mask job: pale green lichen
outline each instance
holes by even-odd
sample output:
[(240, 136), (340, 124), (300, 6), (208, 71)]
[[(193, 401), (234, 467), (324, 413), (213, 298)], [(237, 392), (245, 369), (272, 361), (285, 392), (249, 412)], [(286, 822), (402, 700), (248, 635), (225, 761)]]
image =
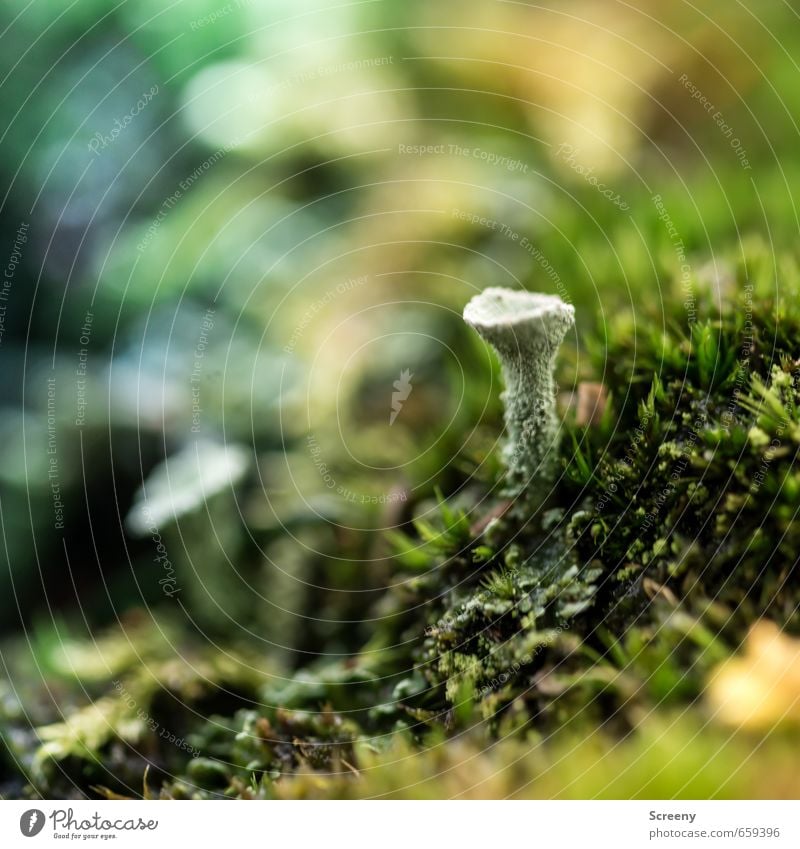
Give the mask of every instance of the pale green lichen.
[(504, 399), (507, 442), (504, 448), (504, 458), (508, 472), (508, 494), (515, 498), (552, 479), (557, 456), (559, 425), (555, 404), (554, 362), (559, 347), (566, 333), (574, 325), (574, 307), (556, 296), (497, 288), (488, 288), (469, 302), (464, 311), (464, 320), (495, 348), (500, 358), (505, 386)]

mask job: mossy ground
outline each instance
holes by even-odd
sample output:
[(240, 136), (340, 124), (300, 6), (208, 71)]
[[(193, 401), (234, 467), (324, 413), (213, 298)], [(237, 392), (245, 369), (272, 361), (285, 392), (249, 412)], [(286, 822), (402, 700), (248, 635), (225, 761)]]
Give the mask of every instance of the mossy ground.
[[(560, 362), (560, 383), (601, 382), (606, 392), (590, 424), (565, 403), (559, 476), (546, 501), (530, 512), (506, 509), (496, 449), (469, 448), (441, 477), (435, 516), (384, 536), (390, 590), (371, 594), (358, 615), (378, 625), (362, 637), (363, 649), (347, 660), (278, 665), (252, 646), (215, 648), (188, 636), (165, 615), (157, 631), (136, 615), (91, 643), (52, 630), (4, 649), (10, 682), (2, 694), (3, 796), (299, 797), (428, 796), (797, 796), (800, 786), (797, 764), (788, 754), (799, 733), (791, 722), (731, 731), (704, 696), (716, 666), (739, 650), (750, 625), (766, 617), (791, 634), (800, 634), (797, 580), (800, 413), (800, 273), (794, 256), (775, 260), (766, 246), (755, 241), (718, 276), (691, 279), (691, 302), (679, 279), (668, 280), (651, 314), (579, 310), (579, 357), (567, 348)], [(20, 689), (25, 665), (33, 661), (50, 686)], [(490, 447), (500, 428), (497, 408), (486, 430)], [(345, 647), (353, 636), (332, 635)]]

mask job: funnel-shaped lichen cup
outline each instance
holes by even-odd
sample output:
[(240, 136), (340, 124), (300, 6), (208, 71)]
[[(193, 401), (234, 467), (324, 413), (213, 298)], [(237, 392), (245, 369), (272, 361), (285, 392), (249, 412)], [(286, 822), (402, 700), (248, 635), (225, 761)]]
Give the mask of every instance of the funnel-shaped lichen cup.
[(559, 426), (555, 405), (554, 367), (556, 354), (565, 335), (574, 323), (574, 307), (556, 296), (499, 288), (488, 288), (469, 302), (464, 311), (464, 320), (495, 348), (501, 361), (505, 390), (503, 396), (508, 440), (504, 448), (504, 458), (508, 472), (508, 495), (515, 498), (533, 492), (552, 481), (557, 457)]

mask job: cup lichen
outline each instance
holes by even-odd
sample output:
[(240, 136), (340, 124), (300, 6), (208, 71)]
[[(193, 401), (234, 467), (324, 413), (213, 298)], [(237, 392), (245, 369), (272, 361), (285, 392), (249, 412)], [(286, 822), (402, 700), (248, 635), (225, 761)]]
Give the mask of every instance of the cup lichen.
[(508, 496), (518, 498), (531, 489), (552, 480), (556, 462), (559, 425), (555, 404), (554, 364), (556, 355), (565, 335), (574, 324), (574, 307), (557, 296), (491, 287), (474, 297), (465, 307), (463, 317), (496, 351), (500, 359), (505, 387), (503, 394), (507, 439), (503, 454), (507, 468)]

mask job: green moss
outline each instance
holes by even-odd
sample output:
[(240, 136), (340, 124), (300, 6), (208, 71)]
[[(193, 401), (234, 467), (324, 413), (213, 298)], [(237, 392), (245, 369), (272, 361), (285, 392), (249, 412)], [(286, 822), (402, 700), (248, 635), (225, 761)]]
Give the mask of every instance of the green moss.
[[(117, 675), (136, 697), (132, 714), (85, 664), (50, 664), (54, 674), (90, 683), (95, 704), (71, 707), (72, 723), (40, 732), (41, 747), (24, 734), (17, 703), (6, 693), (3, 725), (14, 730), (5, 760), (9, 775), (22, 763), (29, 793), (55, 794), (158, 795), (180, 798), (403, 794), (381, 768), (357, 778), (360, 767), (381, 763), (382, 751), (449, 751), (445, 759), (458, 758), (461, 734), (479, 748), (509, 734), (519, 745), (601, 726), (606, 730), (598, 750), (628, 736), (651, 711), (697, 703), (713, 666), (736, 649), (749, 624), (763, 616), (800, 632), (795, 590), (800, 527), (796, 519), (800, 480), (796, 464), (800, 435), (800, 275), (794, 262), (782, 261), (778, 273), (764, 248), (754, 243), (737, 266), (735, 285), (723, 302), (694, 280), (691, 316), (677, 280), (652, 314), (598, 316), (594, 331), (582, 330), (581, 379), (605, 382), (608, 408), (597, 424), (581, 424), (567, 411), (559, 460), (562, 473), (546, 502), (524, 512), (493, 496), (505, 473), (488, 450), (458, 457), (446, 477), (451, 497), (411, 505), (427, 517), (381, 539), (391, 551), (392, 588), (358, 613), (379, 623), (359, 655), (345, 662), (313, 663), (252, 675), (264, 663), (239, 647), (228, 648), (229, 663), (196, 656), (204, 682), (171, 666), (163, 645), (140, 640), (140, 653), (159, 667), (158, 685), (137, 678), (132, 653), (107, 647)], [(679, 777), (692, 771), (684, 763), (670, 779), (652, 784), (652, 795), (674, 793)], [(547, 779), (534, 769), (516, 778), (539, 783), (530, 794), (549, 793)], [(713, 768), (691, 792), (704, 796), (719, 778)], [(96, 721), (82, 734), (80, 720), (101, 711), (105, 730), (98, 738)], [(649, 744), (638, 730), (629, 749), (634, 758)], [(595, 784), (576, 775), (575, 794), (594, 792)], [(167, 729), (182, 745), (160, 740), (151, 723)], [(559, 366), (566, 385), (575, 367), (565, 356)], [(52, 708), (39, 711), (39, 724), (52, 723)], [(488, 477), (471, 476), (476, 465), (494, 470)], [(728, 748), (720, 764), (742, 753)], [(429, 792), (447, 794), (446, 780)], [(419, 754), (425, 765), (440, 756)], [(584, 329), (592, 317), (578, 314)], [(629, 794), (623, 781), (614, 792)]]
[[(605, 377), (613, 409), (598, 427), (567, 423), (572, 438), (564, 443), (562, 483), (543, 510), (520, 518), (507, 513), (461, 549), (431, 556), (427, 575), (413, 584), (420, 602), (434, 599), (413, 662), (429, 682), (429, 704), (446, 727), (453, 728), (458, 698), (470, 697), (483, 705), (481, 714), (496, 727), (506, 706), (523, 702), (528, 719), (542, 729), (557, 727), (563, 718), (552, 702), (569, 700), (573, 709), (591, 709), (600, 721), (616, 714), (631, 688), (608, 677), (621, 666), (619, 645), (638, 642), (637, 657), (658, 658), (657, 672), (638, 662), (639, 698), (679, 700), (696, 697), (711, 664), (736, 645), (750, 623), (766, 615), (792, 630), (800, 630), (793, 577), (800, 532), (795, 519), (799, 478), (796, 468), (800, 390), (800, 279), (793, 263), (783, 262), (780, 280), (767, 271), (765, 253), (757, 248), (740, 267), (736, 290), (719, 309), (712, 294), (695, 281), (695, 306), (689, 322), (679, 292), (660, 305), (668, 321), (653, 313), (650, 324), (667, 330), (636, 335), (629, 316), (618, 315), (597, 335), (609, 341), (603, 348), (590, 346), (594, 370), (588, 378)], [(672, 599), (674, 611), (654, 602), (655, 596)]]

